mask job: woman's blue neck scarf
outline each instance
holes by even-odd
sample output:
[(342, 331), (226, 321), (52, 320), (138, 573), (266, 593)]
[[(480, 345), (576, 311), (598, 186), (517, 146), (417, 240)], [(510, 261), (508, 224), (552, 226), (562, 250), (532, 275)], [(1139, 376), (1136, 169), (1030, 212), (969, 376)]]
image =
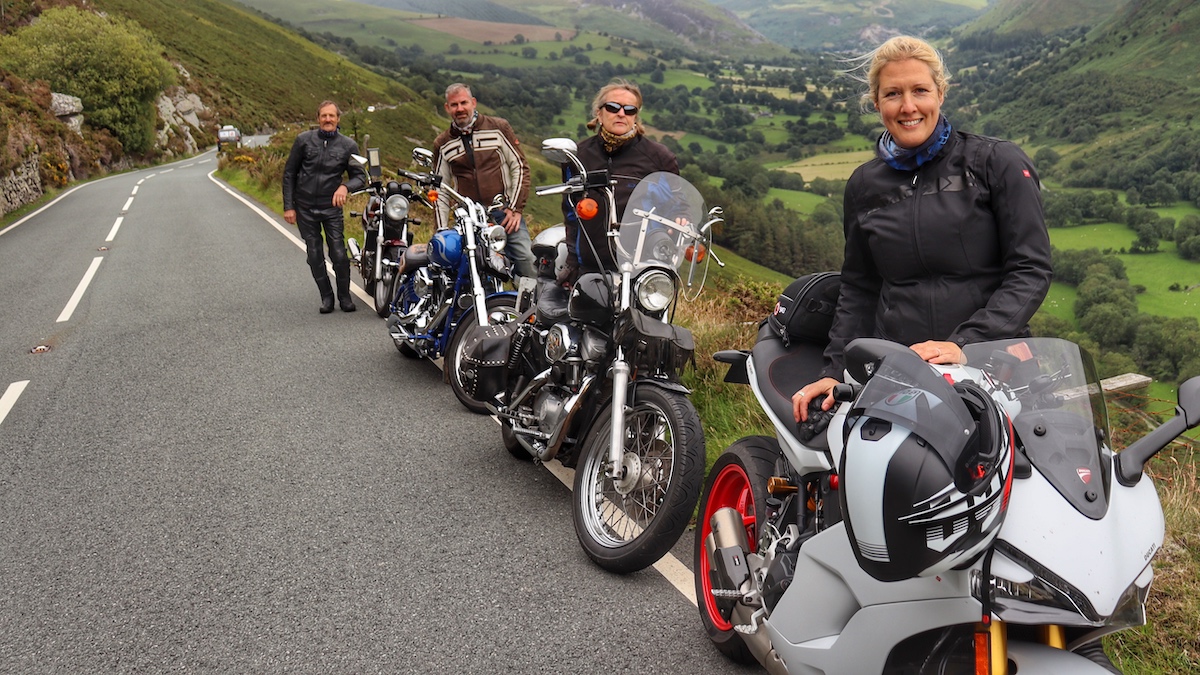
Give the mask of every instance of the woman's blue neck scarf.
[(905, 148), (897, 145), (889, 132), (885, 131), (878, 141), (876, 150), (877, 156), (893, 168), (903, 171), (914, 171), (938, 153), (947, 142), (952, 131), (951, 125), (945, 116), (939, 115), (939, 119), (934, 131), (924, 143), (916, 148)]

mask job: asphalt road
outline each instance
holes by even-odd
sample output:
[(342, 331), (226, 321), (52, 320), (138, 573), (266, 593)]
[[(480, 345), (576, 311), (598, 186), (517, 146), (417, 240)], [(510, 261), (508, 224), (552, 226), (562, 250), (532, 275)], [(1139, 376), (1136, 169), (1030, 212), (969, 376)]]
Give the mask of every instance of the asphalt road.
[[(620, 578), (598, 569), (580, 550), (571, 525), (569, 490), (548, 470), (510, 458), (492, 418), (470, 414), (458, 404), (434, 365), (400, 357), (362, 295), (357, 313), (317, 314), (319, 299), (303, 255), (280, 218), (265, 217), (209, 176), (216, 166), (211, 151), (197, 158), (84, 184), (0, 234), (0, 536), (0, 672), (670, 673), (753, 672), (727, 662), (707, 643), (678, 564), (665, 564), (679, 588), (654, 568)], [(692, 543), (689, 532), (676, 550), (686, 560)]]

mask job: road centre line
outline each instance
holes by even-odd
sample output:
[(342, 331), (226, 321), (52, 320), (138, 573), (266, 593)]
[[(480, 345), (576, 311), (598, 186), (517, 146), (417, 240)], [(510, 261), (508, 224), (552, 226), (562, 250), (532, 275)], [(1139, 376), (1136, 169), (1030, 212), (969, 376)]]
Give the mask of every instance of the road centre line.
[(112, 242), (116, 236), (117, 232), (123, 221), (123, 216), (119, 216), (114, 223), (105, 241), (108, 242)]
[(11, 383), (0, 398), (0, 423), (1, 425), (30, 381), (26, 380)]
[(131, 195), (135, 195), (138, 193), (139, 187), (138, 185), (135, 185), (132, 190)]
[(79, 302), (80, 302), (99, 266), (104, 259), (103, 257), (95, 257), (91, 263), (87, 271), (59, 316), (55, 322), (64, 322), (70, 319)]
[(127, 212), (130, 206), (134, 202), (134, 197), (130, 196), (121, 210), (122, 213)]
[[(693, 605), (697, 605), (694, 589), (694, 574), (680, 561), (669, 552), (652, 566)], [(219, 187), (252, 210), (295, 244), (299, 249), (306, 250), (306, 246), (302, 240), (253, 203), (231, 188), (227, 186), (214, 176), (215, 170), (208, 174), (209, 179)], [(574, 470), (562, 466), (558, 461), (541, 464), (571, 491), (573, 487)], [(352, 291), (366, 302), (373, 301), (355, 282), (352, 286)], [(436, 363), (439, 367), (443, 367), (441, 359)], [(332, 268), (327, 262), (327, 267), (332, 274)], [(492, 420), (500, 421), (493, 416)]]

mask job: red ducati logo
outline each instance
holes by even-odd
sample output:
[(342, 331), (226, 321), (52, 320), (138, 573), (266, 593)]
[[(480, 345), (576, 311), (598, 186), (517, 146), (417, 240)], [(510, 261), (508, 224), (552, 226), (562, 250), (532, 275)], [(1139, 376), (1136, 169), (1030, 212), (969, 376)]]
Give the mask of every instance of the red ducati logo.
[(1075, 471), (1084, 484), (1089, 484), (1092, 476), (1092, 471), (1088, 468), (1084, 467), (1080, 467)]

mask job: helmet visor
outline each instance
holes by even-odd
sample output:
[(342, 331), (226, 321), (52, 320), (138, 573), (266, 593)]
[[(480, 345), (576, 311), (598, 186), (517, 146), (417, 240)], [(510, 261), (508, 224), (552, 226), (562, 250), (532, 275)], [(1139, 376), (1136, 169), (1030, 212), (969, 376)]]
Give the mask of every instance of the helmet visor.
[(906, 428), (929, 444), (949, 468), (953, 469), (976, 425), (970, 413), (954, 388), (915, 353), (905, 352), (885, 355), (855, 402), (851, 414), (881, 419)]

